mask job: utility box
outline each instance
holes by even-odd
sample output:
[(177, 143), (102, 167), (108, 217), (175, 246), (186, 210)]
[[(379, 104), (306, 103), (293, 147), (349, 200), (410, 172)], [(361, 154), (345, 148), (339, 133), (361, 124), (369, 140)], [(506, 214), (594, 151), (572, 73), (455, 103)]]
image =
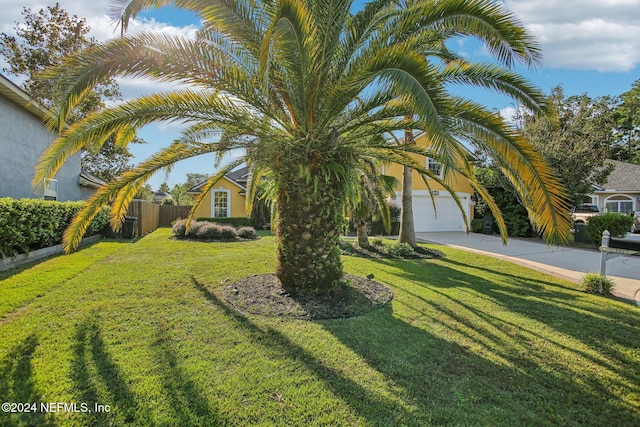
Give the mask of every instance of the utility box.
[(489, 235), (493, 234), (493, 229), (494, 217), (490, 215), (488, 215), (483, 218), (483, 222), (482, 233), (485, 234), (489, 234)]
[(591, 238), (588, 233), (587, 229), (587, 225), (582, 223), (574, 223), (574, 239), (576, 243), (583, 243), (588, 244), (592, 242)]
[(137, 235), (137, 217), (127, 216), (122, 227), (122, 234), (123, 238), (130, 239), (134, 239)]

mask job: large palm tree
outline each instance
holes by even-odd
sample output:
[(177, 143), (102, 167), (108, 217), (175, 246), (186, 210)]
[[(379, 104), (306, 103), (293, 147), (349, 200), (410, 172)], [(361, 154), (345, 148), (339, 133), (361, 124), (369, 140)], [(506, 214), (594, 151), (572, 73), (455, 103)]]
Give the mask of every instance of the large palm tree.
[[(221, 154), (241, 148), (247, 155), (223, 168), (204, 185), (202, 193), (194, 202), (194, 210), (218, 179), (241, 162), (249, 162), (252, 172), (249, 193), (261, 176), (270, 175), (273, 187), (277, 243), (277, 275), (285, 289), (329, 290), (341, 280), (343, 273), (337, 242), (344, 220), (344, 205), (363, 158), (401, 163), (450, 188), (445, 178), (434, 176), (410, 155), (414, 151), (438, 159), (451, 174), (454, 170), (466, 176), (492, 209), (506, 238), (498, 208), (473, 176), (461, 142), (470, 141), (486, 149), (513, 182), (528, 205), (532, 221), (550, 240), (570, 237), (564, 192), (543, 158), (496, 114), (466, 99), (449, 95), (447, 84), (469, 84), (493, 89), (509, 95), (534, 112), (542, 113), (545, 96), (507, 68), (516, 62), (534, 66), (540, 59), (539, 48), (516, 18), (491, 0), (419, 1), (400, 11), (391, 0), (374, 0), (357, 13), (351, 13), (352, 0), (117, 0), (112, 10), (126, 32), (128, 21), (147, 8), (171, 5), (195, 12), (204, 22), (195, 40), (152, 33), (125, 36), (96, 46), (69, 60), (48, 75), (60, 79), (59, 106), (51, 115), (50, 126), (61, 132), (38, 164), (34, 185), (55, 174), (66, 159), (80, 149), (98, 146), (114, 134), (119, 145), (126, 146), (140, 127), (155, 121), (180, 121), (188, 125), (182, 137), (94, 195), (64, 234), (64, 248), (68, 251), (76, 247), (90, 221), (100, 207), (111, 202), (112, 225), (119, 225), (133, 196), (155, 172), (186, 158), (213, 152)], [(144, 96), (110, 108), (65, 128), (65, 117), (95, 83), (112, 76), (144, 76), (158, 81), (184, 83), (175, 91)], [(439, 48), (444, 35), (471, 35), (483, 41), (499, 63), (495, 65), (468, 63), (460, 58), (444, 58), (445, 50)], [(432, 143), (428, 153), (416, 147), (400, 147), (387, 141), (404, 128), (426, 131)], [(447, 60), (424, 61), (430, 52)]]

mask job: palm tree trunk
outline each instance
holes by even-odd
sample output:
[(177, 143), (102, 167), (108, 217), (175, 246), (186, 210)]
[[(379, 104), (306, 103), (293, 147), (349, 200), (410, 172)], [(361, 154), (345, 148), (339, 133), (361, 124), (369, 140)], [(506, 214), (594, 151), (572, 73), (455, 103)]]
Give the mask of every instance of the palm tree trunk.
[[(406, 243), (415, 248), (417, 246), (415, 232), (414, 220), (412, 204), (412, 174), (413, 170), (409, 167), (403, 165), (402, 196), (402, 205), (400, 229), (399, 233), (398, 242), (402, 243)], [(414, 142), (412, 130), (405, 130), (405, 144), (413, 144)]]
[(357, 235), (358, 246), (362, 248), (368, 248), (370, 245), (367, 232), (367, 226), (366, 222), (358, 222), (356, 227)]
[(275, 230), (278, 243), (276, 274), (286, 292), (294, 293), (298, 290), (304, 289), (323, 293), (329, 291), (339, 283), (343, 276), (343, 272), (338, 241), (343, 223), (343, 209), (344, 197), (331, 181), (326, 182), (322, 176), (317, 181), (317, 188), (314, 188), (313, 179), (309, 180), (299, 177), (297, 171), (292, 174), (281, 173), (281, 183), (277, 199), (277, 216)]

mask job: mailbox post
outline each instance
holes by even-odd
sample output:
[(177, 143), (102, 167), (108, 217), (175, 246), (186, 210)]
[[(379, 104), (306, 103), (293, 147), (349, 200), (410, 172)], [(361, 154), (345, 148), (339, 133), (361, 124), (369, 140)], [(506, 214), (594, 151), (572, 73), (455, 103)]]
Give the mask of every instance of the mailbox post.
[(605, 230), (602, 235), (601, 247), (600, 248), (601, 253), (600, 278), (599, 293), (602, 294), (603, 292), (603, 279), (606, 275), (606, 264), (608, 256), (608, 250), (610, 243), (611, 238), (610, 237), (610, 232), (607, 230)]

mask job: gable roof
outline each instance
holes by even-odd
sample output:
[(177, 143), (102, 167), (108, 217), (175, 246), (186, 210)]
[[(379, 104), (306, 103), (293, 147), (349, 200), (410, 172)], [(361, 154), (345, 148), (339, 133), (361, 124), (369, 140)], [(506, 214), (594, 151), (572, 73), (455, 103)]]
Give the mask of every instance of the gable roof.
[[(244, 193), (246, 190), (246, 186), (248, 178), (249, 170), (248, 166), (245, 166), (239, 169), (228, 173), (222, 176), (232, 183), (236, 185), (241, 189), (241, 193)], [(188, 194), (199, 194), (201, 188), (206, 182), (205, 180), (187, 191)]]
[(608, 178), (606, 183), (597, 187), (597, 190), (602, 191), (633, 192), (640, 192), (640, 165), (634, 164), (613, 160), (606, 160), (606, 164), (613, 164), (614, 168)]
[(46, 109), (20, 88), (0, 73), (0, 94), (38, 117), (44, 120), (48, 112)]
[(96, 189), (108, 184), (107, 182), (96, 176), (82, 169), (79, 178), (79, 184), (85, 186), (91, 187)]

